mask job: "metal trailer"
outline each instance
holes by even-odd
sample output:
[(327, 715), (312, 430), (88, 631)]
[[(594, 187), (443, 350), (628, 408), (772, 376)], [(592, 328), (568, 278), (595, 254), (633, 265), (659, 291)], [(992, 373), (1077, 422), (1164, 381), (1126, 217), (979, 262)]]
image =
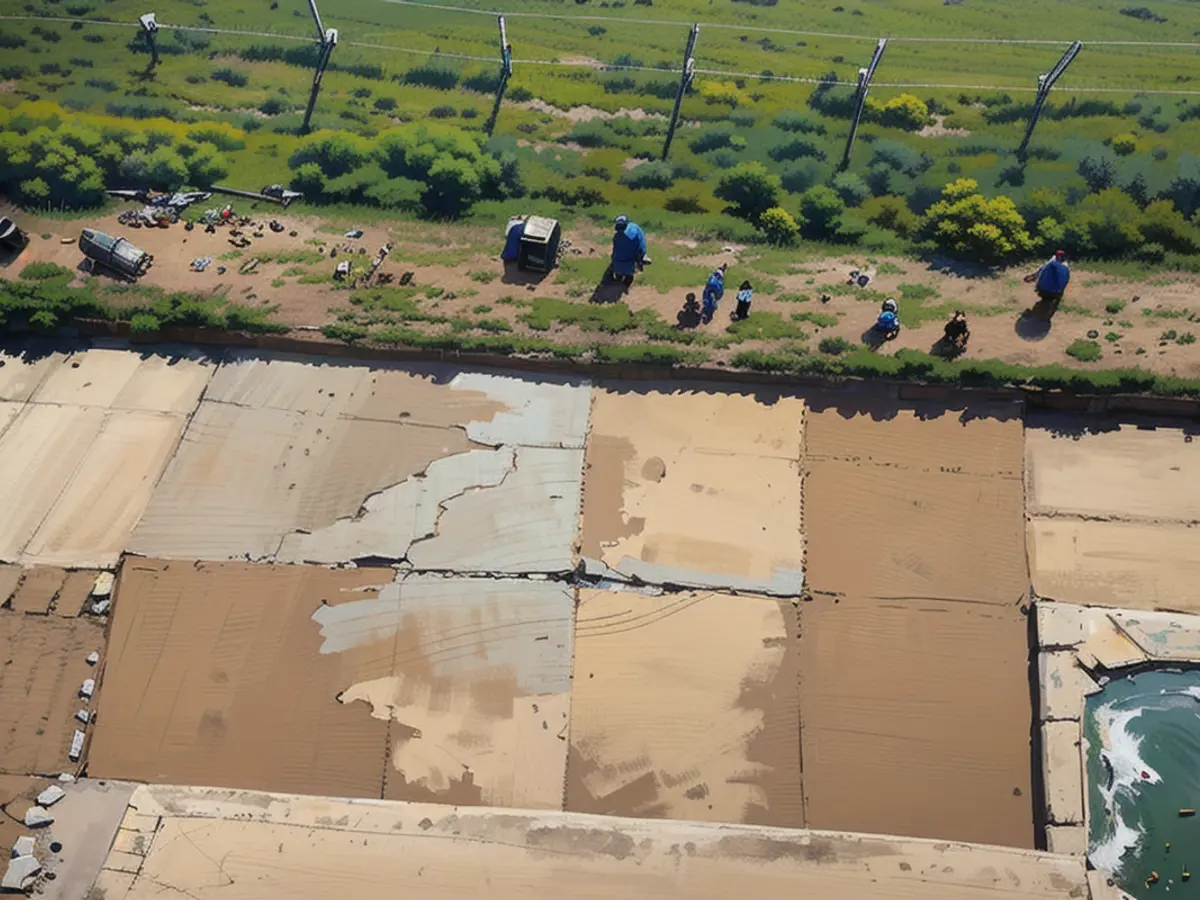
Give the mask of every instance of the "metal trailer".
[(557, 264), (559, 245), (561, 241), (561, 226), (557, 220), (539, 216), (531, 216), (524, 222), (524, 231), (521, 239), (517, 262), (519, 270), (548, 273), (554, 269)]
[(20, 251), (27, 243), (27, 237), (11, 218), (0, 216), (0, 247), (11, 250)]
[(152, 264), (153, 257), (135, 246), (123, 237), (115, 237), (89, 229), (83, 229), (79, 239), (79, 248), (94, 264), (98, 264), (120, 275), (133, 279), (145, 274)]

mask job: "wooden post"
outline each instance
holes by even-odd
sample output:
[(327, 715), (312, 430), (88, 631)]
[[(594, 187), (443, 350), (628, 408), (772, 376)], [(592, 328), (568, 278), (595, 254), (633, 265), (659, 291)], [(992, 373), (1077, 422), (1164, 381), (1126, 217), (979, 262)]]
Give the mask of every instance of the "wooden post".
[(485, 133), (490, 136), (493, 132), (507, 85), (512, 73), (512, 48), (507, 39), (505, 18), (501, 14), (498, 19), (501, 71), (492, 111), (485, 125)]

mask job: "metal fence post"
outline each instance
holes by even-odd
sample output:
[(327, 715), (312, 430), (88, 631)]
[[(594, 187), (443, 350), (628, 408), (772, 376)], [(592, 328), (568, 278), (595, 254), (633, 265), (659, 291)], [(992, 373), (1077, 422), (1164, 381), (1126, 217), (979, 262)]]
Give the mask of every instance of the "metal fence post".
[(493, 132), (507, 85), (512, 73), (512, 48), (507, 39), (505, 17), (501, 14), (498, 18), (498, 23), (501, 58), (501, 68), (500, 77), (491, 114), (485, 125), (485, 133), (490, 136)]
[(851, 120), (850, 129), (839, 170), (845, 170), (849, 165), (858, 127), (864, 112), (867, 96), (871, 81), (882, 58), (888, 42), (887, 38), (882, 38), (878, 42), (872, 59), (868, 68), (859, 70), (854, 112)]
[(685, 51), (679, 86), (665, 140), (662, 155), (663, 160), (667, 159), (678, 121), (684, 96), (691, 84), (695, 74), (695, 66), (694, 53), (699, 31), (699, 24), (693, 24), (690, 31)]
[(1038, 75), (1038, 87), (1037, 96), (1022, 140), (1017, 152), (1018, 159), (1024, 161), (1028, 145), (1030, 141), (1046, 100), (1054, 84), (1078, 54), (1083, 46), (1081, 42), (1075, 41), (1069, 48), (1054, 68), (1049, 73)]
[(332, 52), (338, 41), (338, 29), (324, 29), (315, 0), (309, 0), (310, 11), (313, 17), (317, 30), (319, 46), (319, 53), (311, 90), (301, 129), (301, 133), (308, 133), (310, 129), (310, 124), (325, 70), (328, 66)]

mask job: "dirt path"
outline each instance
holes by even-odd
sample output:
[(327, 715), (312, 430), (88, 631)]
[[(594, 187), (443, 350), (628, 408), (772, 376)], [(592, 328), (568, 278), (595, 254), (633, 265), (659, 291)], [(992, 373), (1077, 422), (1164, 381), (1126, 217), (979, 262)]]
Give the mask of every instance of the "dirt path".
[[(761, 248), (702, 245), (694, 241), (657, 239), (651, 234), (651, 254), (672, 266), (669, 274), (647, 273), (623, 298), (633, 312), (652, 309), (666, 323), (704, 335), (698, 341), (718, 363), (745, 349), (803, 348), (816, 353), (822, 338), (836, 337), (859, 344), (888, 295), (901, 301), (902, 334), (878, 352), (891, 354), (902, 347), (930, 351), (952, 309), (965, 309), (972, 333), (966, 359), (997, 359), (1020, 365), (1062, 364), (1083, 367), (1143, 367), (1160, 373), (1194, 377), (1200, 372), (1200, 276), (1166, 272), (1150, 281), (1137, 281), (1075, 267), (1068, 297), (1048, 331), (1020, 316), (1035, 300), (1022, 270), (970, 278), (910, 260), (854, 256), (813, 260), (797, 250), (797, 263), (763, 265)], [(384, 241), (397, 246), (381, 271), (397, 279), (411, 271), (422, 312), (469, 327), (472, 316), (503, 323), (513, 333), (576, 343), (644, 343), (648, 337), (639, 327), (620, 332), (585, 331), (567, 322), (553, 322), (549, 330), (532, 330), (520, 319), (539, 297), (585, 304), (623, 299), (581, 277), (581, 272), (600, 272), (607, 249), (607, 233), (593, 229), (573, 229), (567, 267), (540, 282), (515, 272), (506, 275), (496, 256), (501, 242), (498, 229), (391, 222), (364, 225), (361, 239), (344, 239), (343, 230), (313, 216), (287, 216), (270, 209), (252, 214), (263, 235), (239, 252), (224, 231), (124, 228), (113, 214), (82, 222), (42, 221), (28, 223), (34, 240), (7, 274), (12, 278), (27, 261), (48, 260), (73, 268), (82, 260), (75, 243), (60, 243), (85, 225), (126, 237), (155, 256), (155, 265), (142, 282), (169, 290), (221, 294), (251, 305), (278, 306), (278, 319), (292, 326), (322, 326), (350, 304), (348, 285), (333, 281), (333, 268), (348, 255), (361, 272)], [(730, 265), (727, 294), (713, 322), (701, 323), (683, 310), (687, 293), (701, 291), (704, 271), (725, 262)], [(734, 341), (727, 332), (737, 287), (744, 278), (756, 284), (752, 326)], [(1097, 342), (1100, 359), (1082, 363), (1066, 353), (1076, 340)], [(860, 266), (873, 277), (865, 290), (846, 285), (848, 272)], [(211, 256), (214, 262), (201, 274), (188, 269), (193, 258)], [(262, 258), (253, 274), (239, 275), (240, 266), (256, 255)], [(273, 216), (285, 227), (279, 234), (265, 228)], [(442, 327), (405, 321), (405, 327)]]

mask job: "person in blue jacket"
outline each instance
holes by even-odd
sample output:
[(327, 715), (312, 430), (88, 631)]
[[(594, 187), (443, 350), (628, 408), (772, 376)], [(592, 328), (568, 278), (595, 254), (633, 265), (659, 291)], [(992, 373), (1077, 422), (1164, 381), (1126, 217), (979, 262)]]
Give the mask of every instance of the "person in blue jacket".
[(724, 292), (724, 278), (727, 265), (723, 264), (710, 275), (703, 291), (701, 320), (706, 323), (712, 320)]
[(1070, 279), (1070, 272), (1064, 250), (1058, 250), (1029, 280), (1035, 280), (1035, 290), (1040, 300), (1046, 304), (1048, 314), (1052, 315), (1057, 309), (1062, 300)]
[(627, 216), (621, 215), (615, 218), (611, 265), (613, 276), (627, 285), (632, 283), (636, 270), (648, 261), (646, 255), (647, 250), (645, 234), (638, 224), (629, 221)]
[(900, 323), (898, 317), (898, 307), (896, 301), (892, 298), (888, 298), (884, 302), (875, 326), (875, 330), (883, 340), (892, 340), (897, 336), (900, 330)]

